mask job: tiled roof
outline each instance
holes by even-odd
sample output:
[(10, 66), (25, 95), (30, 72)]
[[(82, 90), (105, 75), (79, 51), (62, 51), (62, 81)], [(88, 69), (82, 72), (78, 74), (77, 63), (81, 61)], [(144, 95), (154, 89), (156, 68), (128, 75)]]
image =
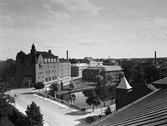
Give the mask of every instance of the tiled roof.
[(119, 112), (114, 115), (109, 115), (109, 117), (102, 120), (95, 124), (95, 123), (93, 123), (94, 125), (92, 126), (167, 126), (167, 89), (163, 89), (165, 90), (161, 90), (147, 97), (135, 104), (126, 109), (123, 110)]
[[(121, 66), (113, 66), (103, 65), (99, 65), (97, 66), (90, 66), (93, 68), (104, 68), (106, 72), (107, 71), (118, 71), (122, 70)], [(89, 68), (90, 68), (90, 67), (89, 66)]]
[(43, 58), (56, 58), (58, 57), (52, 54), (53, 53), (45, 52), (37, 51), (36, 53), (37, 57), (41, 54)]
[(167, 77), (164, 78), (157, 81), (153, 82), (153, 84), (162, 84), (167, 85)]

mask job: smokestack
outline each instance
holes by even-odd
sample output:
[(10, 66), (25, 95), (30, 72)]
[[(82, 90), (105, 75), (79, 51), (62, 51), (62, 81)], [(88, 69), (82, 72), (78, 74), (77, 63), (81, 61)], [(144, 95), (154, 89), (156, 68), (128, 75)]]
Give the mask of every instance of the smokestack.
[(155, 55), (154, 59), (155, 65), (156, 63), (156, 52), (155, 50), (154, 55)]
[(68, 49), (66, 52), (66, 58), (68, 61)]

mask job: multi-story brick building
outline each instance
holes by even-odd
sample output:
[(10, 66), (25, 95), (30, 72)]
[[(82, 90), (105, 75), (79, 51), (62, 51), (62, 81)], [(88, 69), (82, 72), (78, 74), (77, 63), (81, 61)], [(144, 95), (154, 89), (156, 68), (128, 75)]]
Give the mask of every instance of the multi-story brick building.
[(111, 76), (113, 77), (113, 81), (119, 81), (119, 73), (123, 73), (121, 66), (107, 66), (101, 65), (103, 66), (91, 66), (83, 70), (83, 75), (82, 80), (84, 81), (95, 82), (96, 80), (96, 76), (100, 74), (101, 76), (102, 74), (103, 78), (108, 77), (106, 76)]
[(71, 77), (82, 77), (82, 71), (88, 67), (88, 64), (84, 63), (79, 63), (75, 64), (71, 64)]
[(65, 78), (70, 78), (71, 74), (71, 66), (70, 62), (66, 60), (60, 61), (58, 56), (53, 55), (50, 49), (48, 52), (46, 52), (36, 51), (35, 46), (33, 43), (30, 53), (26, 55), (25, 53), (21, 51), (17, 54), (16, 59), (16, 82), (21, 84), (24, 85), (32, 83), (34, 84), (38, 82), (42, 82), (46, 84), (51, 83), (55, 81), (59, 81), (64, 79)]

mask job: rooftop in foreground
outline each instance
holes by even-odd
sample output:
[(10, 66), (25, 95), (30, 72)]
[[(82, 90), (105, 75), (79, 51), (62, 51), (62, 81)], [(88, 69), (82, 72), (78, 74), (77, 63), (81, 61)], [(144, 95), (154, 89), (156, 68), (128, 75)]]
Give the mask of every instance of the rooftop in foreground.
[(108, 118), (102, 120), (95, 124), (94, 122), (94, 126), (96, 125), (101, 126), (136, 126), (140, 125), (145, 126), (155, 126), (163, 125), (163, 126), (167, 125), (167, 89), (163, 89), (165, 90), (161, 90), (149, 96), (135, 104), (126, 109), (119, 112), (114, 115), (110, 115)]

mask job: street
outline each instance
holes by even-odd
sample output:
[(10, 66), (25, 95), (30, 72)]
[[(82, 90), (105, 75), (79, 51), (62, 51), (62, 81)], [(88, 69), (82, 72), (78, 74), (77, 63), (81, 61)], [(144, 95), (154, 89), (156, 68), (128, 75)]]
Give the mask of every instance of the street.
[(12, 96), (17, 95), (17, 97), (15, 97), (16, 103), (16, 107), (17, 109), (17, 104), (25, 109), (26, 109), (28, 104), (29, 106), (32, 102), (33, 101), (39, 106), (40, 106), (41, 113), (43, 114), (44, 121), (50, 126), (82, 126), (89, 125), (89, 124), (85, 122), (85, 115), (78, 115), (76, 112), (76, 114), (73, 112), (62, 107), (52, 103), (44, 99), (33, 95), (33, 93), (30, 93), (34, 90), (32, 89), (17, 89), (15, 90), (10, 90), (12, 91), (7, 93), (11, 95)]
[[(49, 100), (49, 99), (38, 96), (35, 94), (33, 93), (40, 90), (35, 90), (32, 88), (27, 88), (23, 89), (16, 89), (6, 92), (15, 98), (16, 104), (16, 108), (24, 114), (27, 107), (28, 104), (29, 106), (32, 102), (33, 101), (38, 105), (36, 106), (40, 106), (41, 113), (43, 114), (43, 117), (46, 124), (50, 126), (86, 126), (91, 125), (85, 121), (85, 118), (89, 116), (93, 116), (95, 115), (97, 116), (102, 113), (101, 109), (97, 109), (93, 112), (90, 112), (93, 110), (88, 110), (88, 113), (84, 114), (81, 114), (80, 111), (76, 110), (75, 109), (60, 103), (58, 103), (54, 101)], [(115, 107), (116, 106), (112, 106), (113, 111)], [(15, 97), (15, 93), (18, 96), (16, 97)], [(104, 111), (104, 108), (103, 109)]]

